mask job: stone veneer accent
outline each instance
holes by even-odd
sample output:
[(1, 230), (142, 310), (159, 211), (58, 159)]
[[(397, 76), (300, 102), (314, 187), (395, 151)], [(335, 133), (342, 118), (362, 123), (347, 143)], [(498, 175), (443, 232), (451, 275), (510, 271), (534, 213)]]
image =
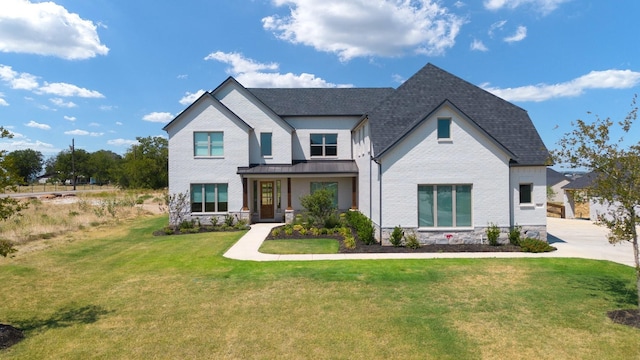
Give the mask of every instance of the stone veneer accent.
[[(441, 244), (448, 245), (471, 244), (487, 244), (486, 227), (477, 227), (472, 230), (451, 231), (425, 230), (419, 230), (416, 228), (403, 228), (405, 235), (413, 232), (416, 234), (421, 245), (426, 245)], [(522, 238), (528, 237), (537, 239), (547, 241), (547, 237), (546, 226), (522, 226)], [(394, 228), (382, 228), (382, 245), (392, 246), (389, 239)], [(511, 228), (505, 227), (501, 227), (501, 233), (498, 241), (502, 244), (509, 244), (508, 233)]]

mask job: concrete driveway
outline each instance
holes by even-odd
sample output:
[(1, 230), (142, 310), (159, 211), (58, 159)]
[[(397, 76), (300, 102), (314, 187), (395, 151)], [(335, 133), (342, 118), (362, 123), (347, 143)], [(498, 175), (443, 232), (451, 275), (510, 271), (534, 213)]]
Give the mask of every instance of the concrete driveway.
[(633, 256), (633, 245), (629, 242), (624, 242), (613, 245), (609, 243), (607, 239), (608, 229), (602, 226), (598, 226), (587, 220), (548, 218), (547, 229), (549, 242), (559, 250), (554, 253), (562, 254), (565, 257), (588, 258), (588, 259), (607, 260), (635, 267)]
[(265, 223), (253, 224), (250, 230), (233, 246), (223, 255), (228, 258), (240, 260), (259, 261), (296, 261), (319, 260), (372, 259), (420, 259), (443, 258), (522, 258), (527, 257), (582, 258), (600, 260), (607, 260), (630, 266), (634, 266), (632, 243), (627, 242), (614, 245), (608, 243), (606, 236), (608, 229), (594, 225), (591, 221), (548, 218), (548, 226), (549, 242), (559, 250), (549, 253), (539, 253), (535, 254), (515, 252), (477, 253), (365, 253), (343, 254), (314, 254), (292, 255), (265, 254), (258, 251), (260, 246), (273, 227), (281, 225)]

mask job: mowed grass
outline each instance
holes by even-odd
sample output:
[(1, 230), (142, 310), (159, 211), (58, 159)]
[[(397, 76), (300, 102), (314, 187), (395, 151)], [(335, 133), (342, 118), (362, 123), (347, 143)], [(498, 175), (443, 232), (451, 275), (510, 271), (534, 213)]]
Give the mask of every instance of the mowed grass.
[(573, 259), (470, 259), (280, 262), (246, 262), (227, 259), (221, 256), (244, 232), (210, 233), (155, 238), (150, 233), (166, 224), (166, 215), (105, 228), (99, 237), (73, 241), (43, 250), (20, 254), (12, 259), (0, 258), (0, 321), (25, 329), (27, 339), (0, 353), (0, 359), (177, 359), (553, 359), (640, 359), (640, 331), (610, 322), (605, 311), (636, 306), (633, 268), (608, 262)]
[(309, 239), (297, 239), (275, 240), (264, 241), (259, 250), (259, 252), (270, 254), (336, 254), (339, 250), (339, 242), (334, 239), (311, 238)]

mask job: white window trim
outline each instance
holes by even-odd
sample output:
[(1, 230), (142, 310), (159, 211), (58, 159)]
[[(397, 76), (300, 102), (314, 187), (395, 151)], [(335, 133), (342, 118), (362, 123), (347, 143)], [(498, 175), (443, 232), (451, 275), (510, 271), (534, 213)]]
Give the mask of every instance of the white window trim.
[[(455, 197), (456, 189), (457, 186), (471, 186), (471, 225), (469, 226), (454, 227), (450, 226), (443, 227), (437, 226), (430, 227), (418, 226), (417, 231), (420, 232), (429, 232), (452, 231), (471, 231), (475, 229), (474, 222), (474, 213), (473, 209), (474, 203), (473, 188), (473, 184), (469, 183), (469, 184), (462, 183), (456, 184), (418, 184), (418, 186), (434, 186), (434, 192), (436, 195), (433, 199), (434, 201), (433, 206), (434, 214), (438, 213), (437, 212), (437, 186), (451, 186), (455, 188), (452, 191), (452, 197), (456, 198)], [(452, 205), (453, 220), (455, 223), (456, 219), (457, 203), (454, 201)], [(437, 217), (434, 217), (434, 221), (437, 225)], [(418, 219), (418, 225), (419, 223), (419, 211), (417, 211)], [(418, 205), (419, 208), (419, 202)]]
[[(338, 139), (338, 133), (311, 133), (309, 137), (309, 154), (310, 158), (338, 158), (338, 146), (339, 148)], [(326, 135), (336, 135), (336, 155), (326, 155), (326, 146), (335, 146), (332, 144), (326, 144)], [(311, 145), (311, 135), (322, 135), (322, 144), (317, 144)], [(311, 149), (313, 146), (318, 147), (322, 147), (323, 155), (312, 155)]]
[[(224, 139), (224, 131), (194, 131), (192, 136), (193, 140), (193, 145), (194, 159), (224, 159), (225, 150)], [(211, 154), (211, 146), (210, 135), (208, 134), (215, 133), (221, 133), (223, 137), (223, 144), (222, 149), (223, 155), (195, 155), (195, 147), (196, 149), (195, 137), (196, 133), (206, 133), (208, 137), (208, 153)]]
[[(451, 143), (453, 142), (452, 133), (452, 125), (453, 123), (452, 118), (448, 117), (439, 117), (441, 118), (437, 118), (436, 129), (436, 136), (439, 143)], [(449, 137), (447, 138), (443, 138), (439, 137), (439, 124), (441, 120), (447, 120), (449, 123)]]

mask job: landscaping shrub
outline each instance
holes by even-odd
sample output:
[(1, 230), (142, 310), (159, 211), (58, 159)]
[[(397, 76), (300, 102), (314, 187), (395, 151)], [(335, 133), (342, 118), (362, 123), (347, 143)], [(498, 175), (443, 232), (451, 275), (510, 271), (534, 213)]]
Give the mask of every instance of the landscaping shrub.
[(344, 237), (344, 246), (348, 249), (355, 249), (356, 247), (356, 245), (355, 238), (352, 236), (349, 235)]
[(327, 218), (331, 216), (336, 210), (333, 204), (333, 191), (326, 189), (318, 189), (311, 194), (300, 197), (300, 203), (305, 209), (307, 214), (313, 221), (314, 225), (320, 226), (324, 225)]
[(10, 241), (2, 239), (0, 239), (0, 256), (6, 257), (7, 256), (17, 251), (13, 246), (13, 243)]
[(488, 241), (490, 246), (495, 246), (499, 245), (498, 240), (500, 234), (500, 230), (498, 226), (497, 225), (493, 223), (489, 223), (489, 225), (487, 229), (486, 228), (486, 233)]
[(510, 230), (508, 234), (508, 237), (510, 244), (517, 246), (521, 245), (520, 244), (520, 240), (522, 227), (517, 225), (510, 229)]
[(400, 247), (402, 244), (402, 239), (404, 235), (404, 232), (400, 226), (395, 226), (390, 236), (389, 240), (394, 247)]
[(324, 227), (328, 229), (332, 229), (338, 227), (341, 223), (340, 218), (335, 212), (330, 214), (324, 219)]
[(284, 228), (284, 233), (289, 236), (293, 234), (293, 226), (289, 225), (286, 225)]
[(415, 232), (411, 232), (411, 233), (405, 236), (405, 246), (408, 248), (413, 249), (417, 249), (421, 246), (418, 240), (417, 236)]
[(538, 239), (527, 238), (520, 241), (520, 245), (523, 252), (539, 253), (542, 252), (550, 252), (558, 249), (550, 245), (546, 242)]
[(226, 214), (224, 220), (225, 225), (228, 227), (232, 227), (234, 224), (235, 220), (234, 216), (230, 214)]
[(348, 211), (345, 216), (348, 223), (351, 227), (355, 229), (358, 238), (364, 243), (368, 245), (373, 244), (375, 240), (374, 235), (374, 228), (371, 220), (367, 217), (361, 213), (357, 211)]
[(271, 235), (276, 238), (281, 234), (281, 229), (279, 228), (275, 228), (271, 231)]

